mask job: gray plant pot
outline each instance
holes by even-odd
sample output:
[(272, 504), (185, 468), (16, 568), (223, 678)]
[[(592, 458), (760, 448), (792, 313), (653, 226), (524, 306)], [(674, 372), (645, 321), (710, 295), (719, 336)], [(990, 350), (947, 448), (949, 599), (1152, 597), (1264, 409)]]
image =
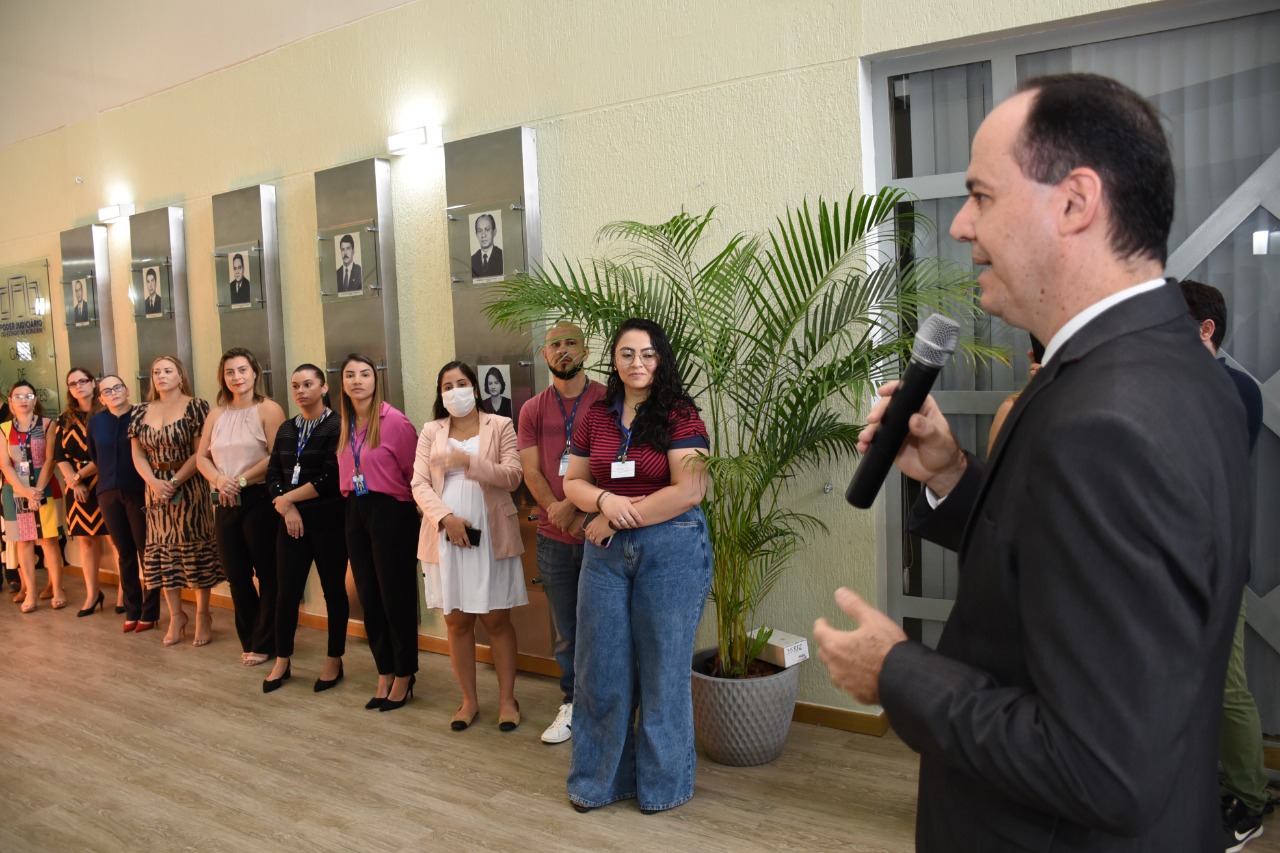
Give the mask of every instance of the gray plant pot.
[(728, 679), (703, 675), (706, 662), (716, 654), (716, 648), (697, 651), (693, 658), (692, 691), (695, 732), (707, 756), (718, 763), (735, 766), (752, 766), (771, 762), (780, 754), (788, 735), (798, 691), (799, 666), (793, 666), (773, 675), (747, 679)]

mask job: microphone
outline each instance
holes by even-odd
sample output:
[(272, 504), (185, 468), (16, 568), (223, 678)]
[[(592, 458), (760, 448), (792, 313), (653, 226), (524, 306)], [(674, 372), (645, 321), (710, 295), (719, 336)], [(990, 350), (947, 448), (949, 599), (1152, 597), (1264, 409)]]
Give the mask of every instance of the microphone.
[(926, 319), (917, 332), (909, 364), (898, 388), (891, 397), (872, 442), (863, 456), (845, 494), (846, 500), (853, 506), (864, 509), (870, 507), (889, 473), (897, 454), (908, 434), (910, 417), (921, 409), (938, 374), (959, 344), (960, 327), (957, 322), (943, 315), (935, 313)]

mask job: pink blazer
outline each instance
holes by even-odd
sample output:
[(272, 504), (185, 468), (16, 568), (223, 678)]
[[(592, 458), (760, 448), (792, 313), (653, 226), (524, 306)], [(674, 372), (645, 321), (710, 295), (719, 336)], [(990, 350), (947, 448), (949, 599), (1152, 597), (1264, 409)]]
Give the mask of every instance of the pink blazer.
[[(478, 453), (472, 460), (466, 476), (480, 483), (483, 491), (487, 518), (469, 520), (474, 525), (483, 525), (489, 532), (495, 559), (521, 555), (524, 549), (515, 505), (511, 494), (521, 483), (522, 469), (516, 445), (518, 440), (510, 418), (480, 412)], [(411, 487), (415, 499), (424, 514), (420, 532), (418, 558), (424, 562), (439, 563), (440, 521), (452, 511), (440, 497), (447, 473), (443, 463), (448, 445), (449, 421), (447, 417), (424, 425), (418, 440)]]

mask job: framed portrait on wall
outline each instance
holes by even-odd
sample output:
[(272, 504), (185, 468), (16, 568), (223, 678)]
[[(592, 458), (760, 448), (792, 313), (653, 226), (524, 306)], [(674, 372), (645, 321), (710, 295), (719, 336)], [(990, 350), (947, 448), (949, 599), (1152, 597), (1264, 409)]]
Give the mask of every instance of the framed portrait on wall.
[(71, 280), (66, 295), (66, 303), (68, 307), (68, 324), (77, 327), (89, 327), (96, 318), (92, 300), (93, 293), (89, 282), (85, 277)]
[(228, 260), (229, 272), (229, 279), (227, 283), (228, 295), (228, 303), (231, 309), (244, 309), (252, 307), (253, 303), (252, 292), (252, 284), (248, 271), (250, 256), (247, 251), (231, 252)]
[(337, 265), (335, 273), (336, 279), (336, 292), (339, 297), (357, 296), (363, 293), (364, 287), (361, 262), (361, 243), (359, 232), (355, 231), (334, 236), (334, 255)]
[(499, 365), (479, 364), (476, 372), (480, 383), (480, 408), (483, 412), (513, 418), (510, 375), (511, 369), (510, 365), (504, 364)]
[(501, 280), (505, 274), (502, 245), (501, 220), (501, 210), (475, 212), (469, 216), (472, 280), (476, 283), (484, 283)]
[(146, 318), (151, 319), (163, 317), (164, 313), (163, 292), (160, 284), (162, 280), (162, 272), (160, 266), (151, 266), (143, 269), (142, 273), (143, 285), (143, 306), (142, 315)]

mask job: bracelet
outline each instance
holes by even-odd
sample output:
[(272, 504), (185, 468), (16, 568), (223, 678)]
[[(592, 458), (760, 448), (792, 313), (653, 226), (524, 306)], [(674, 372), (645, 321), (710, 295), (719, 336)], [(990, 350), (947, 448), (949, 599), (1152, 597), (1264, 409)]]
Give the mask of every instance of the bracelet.
[(597, 510), (603, 512), (601, 504), (603, 500), (606, 496), (613, 494), (605, 490), (601, 490), (601, 491), (597, 498), (596, 503)]

